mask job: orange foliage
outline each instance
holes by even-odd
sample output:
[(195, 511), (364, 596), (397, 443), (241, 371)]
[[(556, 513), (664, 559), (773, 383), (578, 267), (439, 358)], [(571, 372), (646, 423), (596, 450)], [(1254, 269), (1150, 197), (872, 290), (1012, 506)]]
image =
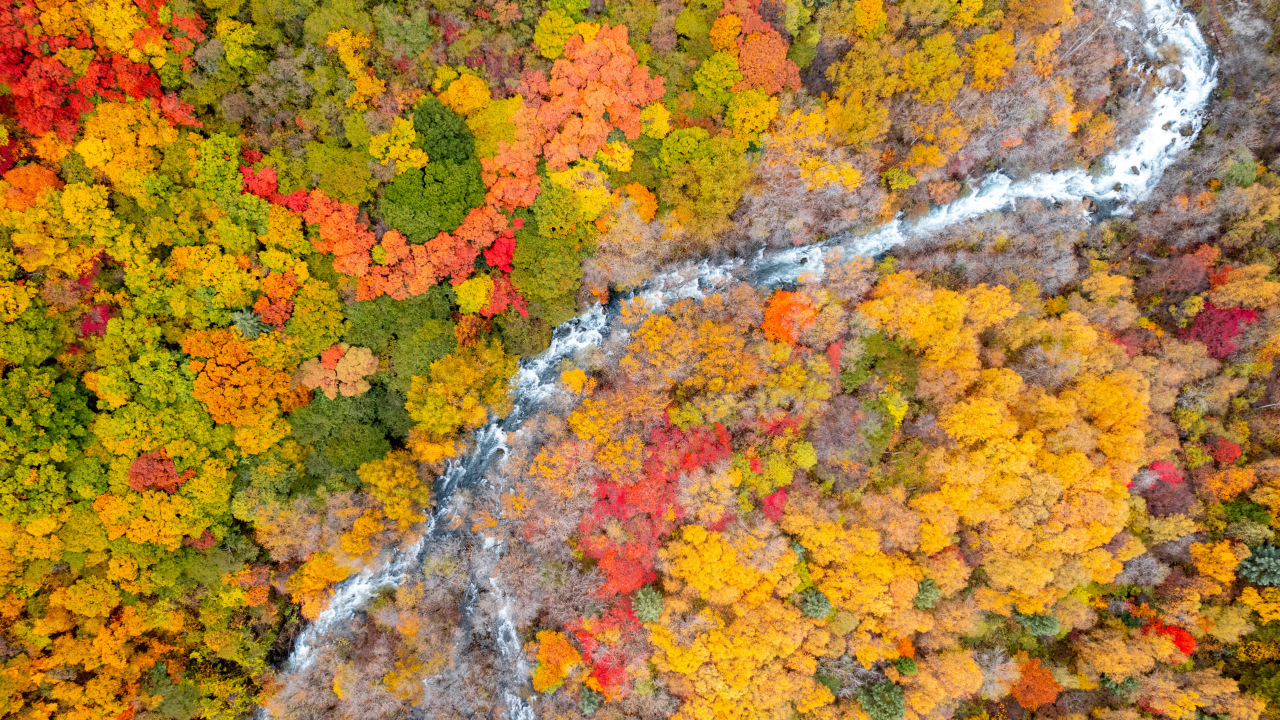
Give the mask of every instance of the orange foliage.
[(631, 200), (637, 214), (642, 222), (650, 222), (655, 218), (658, 206), (657, 199), (653, 192), (638, 182), (634, 182), (614, 191), (615, 202), (621, 202), (624, 197)]
[(795, 91), (800, 89), (799, 67), (787, 57), (789, 45), (776, 30), (771, 27), (761, 32), (753, 32), (740, 41), (739, 66), (743, 79), (734, 85), (733, 92), (739, 92), (751, 89), (761, 89), (773, 96), (785, 88)]
[(56, 174), (40, 165), (30, 164), (10, 170), (4, 174), (4, 180), (11, 185), (4, 199), (5, 207), (13, 212), (22, 212), (39, 201), (46, 190), (61, 188), (63, 184)]
[(663, 96), (665, 79), (650, 74), (629, 44), (627, 26), (603, 26), (589, 40), (577, 32), (565, 42), (564, 56), (554, 62), (549, 81), (546, 75), (526, 75), (521, 91), (529, 103), (512, 117), (517, 129), (541, 148), (549, 169), (564, 170), (571, 163), (584, 157), (589, 158), (606, 145), (609, 133), (617, 128), (630, 140), (638, 139), (643, 129), (640, 118), (641, 108)]
[(1199, 491), (1212, 501), (1218, 502), (1228, 500), (1252, 488), (1259, 481), (1255, 472), (1252, 468), (1243, 468), (1229, 467), (1224, 470), (1213, 474), (1198, 484)]
[(772, 296), (766, 306), (762, 329), (769, 340), (793, 344), (798, 340), (800, 332), (812, 326), (817, 318), (817, 311), (812, 300), (806, 294), (786, 291), (779, 291)]
[(185, 482), (195, 476), (195, 470), (189, 469), (179, 477), (174, 462), (168, 456), (164, 450), (160, 449), (137, 457), (130, 466), (128, 474), (129, 489), (140, 492), (153, 487), (172, 494)]
[(288, 373), (263, 367), (251, 353), (248, 345), (240, 339), (238, 331), (228, 328), (224, 329), (193, 332), (184, 337), (181, 344), (187, 354), (199, 359), (190, 362), (189, 367), (197, 376), (193, 388), (194, 396), (205, 404), (215, 422), (242, 428), (258, 425), (264, 417), (275, 413), (278, 407), (276, 399), (290, 390), (290, 377)]
[(300, 285), (298, 279), (292, 271), (284, 273), (272, 273), (262, 280), (261, 288), (265, 294), (259, 297), (253, 305), (253, 309), (266, 323), (274, 326), (278, 330), (283, 328), (285, 322), (291, 316), (293, 309), (292, 297)]
[[(302, 218), (317, 226), (318, 236), (313, 242), (317, 251), (334, 254), (334, 270), (356, 278), (357, 300), (369, 300), (384, 295), (397, 299), (420, 295), (447, 277), (454, 284), (461, 283), (472, 274), (475, 261), (483, 250), (491, 246), (501, 233), (508, 231), (508, 220), (494, 206), (486, 205), (472, 209), (453, 233), (442, 232), (423, 245), (410, 245), (402, 234), (394, 230), (387, 231), (379, 241), (365, 223), (359, 220), (359, 207), (333, 200), (319, 190), (312, 190)], [(526, 194), (507, 199), (513, 202), (531, 201), (536, 195), (536, 186), (531, 197)]]
[(327, 603), (331, 586), (345, 579), (350, 575), (350, 571), (338, 565), (330, 552), (326, 551), (313, 557), (305, 563), (288, 579), (286, 586), (295, 602), (301, 603), (301, 613), (303, 617), (312, 620), (316, 619)]
[(543, 631), (537, 634), (538, 646), (537, 656), (538, 664), (532, 675), (533, 689), (538, 692), (552, 692), (559, 687), (582, 660), (581, 656), (561, 632)]
[(1051, 672), (1042, 666), (1040, 660), (1036, 658), (1030, 660), (1023, 664), (1021, 677), (1011, 690), (1011, 694), (1020, 705), (1026, 709), (1033, 710), (1041, 706), (1055, 701), (1062, 687), (1054, 678)]
[(363, 277), (369, 272), (370, 252), (378, 240), (363, 223), (358, 222), (359, 210), (357, 206), (331, 199), (317, 188), (310, 193), (306, 208), (301, 212), (305, 221), (317, 226), (318, 236), (312, 241), (317, 252), (334, 254), (334, 270), (353, 277)]
[[(539, 192), (541, 178), (537, 171), (538, 156), (535, 143), (529, 139), (519, 139), (514, 142), (500, 141), (498, 152), (491, 158), (481, 158), (482, 178), (487, 187), (486, 204), (508, 210), (532, 205)], [(525, 126), (517, 126), (517, 135), (527, 134)]]

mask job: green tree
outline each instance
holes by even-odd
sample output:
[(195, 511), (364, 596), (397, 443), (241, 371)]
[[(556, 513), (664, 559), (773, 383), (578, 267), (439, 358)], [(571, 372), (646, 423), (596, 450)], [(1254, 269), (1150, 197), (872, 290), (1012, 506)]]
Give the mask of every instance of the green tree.
[(51, 514), (71, 501), (65, 471), (70, 461), (75, 459), (89, 436), (88, 428), (94, 415), (89, 409), (87, 393), (77, 381), (59, 376), (55, 368), (11, 368), (0, 380), (0, 455), (7, 459), (0, 465), (0, 517), (14, 522)]
[(457, 162), (450, 159), (432, 160), (422, 169), (410, 168), (399, 174), (385, 189), (385, 195), (378, 208), (384, 221), (406, 235), (410, 242), (420, 244), (428, 242), (441, 232), (451, 232), (459, 226), (471, 209), (483, 204), (486, 190), (481, 177), (481, 165), (474, 157)]
[(516, 233), (516, 247), (512, 262), (514, 269), (511, 276), (514, 285), (528, 300), (531, 313), (544, 318), (551, 325), (557, 325), (573, 316), (576, 311), (576, 295), (582, 275), (582, 261), (590, 250), (592, 235), (573, 192), (555, 183), (546, 183), (531, 210), (532, 217)]

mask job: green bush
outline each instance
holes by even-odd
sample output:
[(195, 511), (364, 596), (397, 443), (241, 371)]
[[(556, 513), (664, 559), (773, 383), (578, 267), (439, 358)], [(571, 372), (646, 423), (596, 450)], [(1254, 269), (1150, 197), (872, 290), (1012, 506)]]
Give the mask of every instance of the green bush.
[(458, 115), (443, 105), (437, 98), (428, 94), (416, 108), (413, 121), (417, 137), (414, 145), (425, 151), (431, 162), (449, 161), (462, 162), (475, 156), (475, 143), (473, 134)]
[(632, 604), (633, 612), (640, 621), (646, 623), (657, 622), (661, 615), (663, 607), (663, 595), (653, 587), (647, 586), (636, 591), (632, 598)]
[(1056, 635), (1059, 631), (1059, 624), (1057, 619), (1051, 616), (1041, 615), (1024, 615), (1014, 611), (1014, 617), (1027, 631), (1036, 636), (1051, 636)]
[(807, 616), (818, 619), (826, 618), (832, 612), (833, 608), (828, 598), (820, 591), (815, 588), (810, 588), (802, 593), (799, 603), (799, 607)]
[(905, 710), (904, 695), (901, 687), (887, 680), (878, 684), (858, 689), (857, 698), (863, 710), (874, 720), (902, 720)]
[(931, 610), (934, 606), (942, 597), (942, 593), (933, 579), (926, 578), (919, 583), (917, 593), (913, 601), (913, 605), (916, 609), (923, 610)]
[(434, 159), (421, 169), (411, 168), (404, 170), (385, 189), (385, 194), (379, 208), (383, 220), (406, 235), (410, 242), (420, 245), (432, 239), (440, 232), (451, 232), (459, 226), (471, 209), (484, 203), (485, 191), (480, 164), (475, 158), (466, 158), (460, 161)]
[(1280, 547), (1273, 545), (1266, 545), (1253, 549), (1251, 556), (1242, 561), (1239, 567), (1239, 574), (1246, 579), (1256, 584), (1270, 586), (1280, 586)]

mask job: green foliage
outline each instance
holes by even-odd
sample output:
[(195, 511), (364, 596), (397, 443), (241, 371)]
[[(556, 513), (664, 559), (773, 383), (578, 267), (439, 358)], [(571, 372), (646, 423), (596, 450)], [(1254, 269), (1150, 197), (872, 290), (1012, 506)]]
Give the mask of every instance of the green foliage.
[(918, 380), (918, 363), (909, 351), (907, 344), (889, 337), (883, 333), (877, 332), (862, 338), (862, 352), (857, 358), (853, 367), (841, 372), (841, 385), (845, 392), (853, 393), (874, 376), (895, 387), (905, 394), (913, 394)]
[(585, 687), (580, 690), (579, 701), (579, 708), (584, 715), (591, 716), (603, 706), (605, 700), (604, 696), (588, 688)]
[(900, 686), (888, 681), (880, 683), (859, 689), (856, 696), (859, 703), (864, 711), (874, 720), (902, 720), (905, 712), (904, 694)]
[(319, 280), (312, 280), (302, 285), (295, 298), (293, 314), (285, 325), (285, 331), (299, 339), (299, 350), (302, 357), (313, 357), (337, 342), (346, 331), (347, 321), (343, 316), (343, 305), (337, 291), (326, 282)]
[(541, 54), (548, 59), (555, 59), (561, 57), (566, 40), (575, 32), (575, 20), (568, 15), (563, 9), (549, 9), (539, 19), (533, 38), (534, 43), (538, 46)]
[(697, 60), (702, 60), (710, 56), (713, 50), (709, 37), (709, 31), (723, 5), (722, 0), (694, 0), (685, 5), (675, 22), (675, 30), (679, 38), (681, 49)]
[(677, 130), (663, 140), (661, 156), (667, 176), (661, 183), (659, 193), (662, 201), (674, 206), (678, 218), (686, 223), (695, 236), (706, 238), (730, 228), (729, 216), (738, 205), (751, 174), (749, 159), (744, 154), (747, 147), (746, 141), (728, 136), (709, 136), (702, 128), (692, 128), (687, 132)]
[(1099, 677), (1099, 687), (1104, 690), (1118, 696), (1123, 697), (1135, 692), (1140, 688), (1138, 678), (1128, 677), (1123, 680), (1118, 682), (1104, 674)]
[(576, 315), (576, 296), (582, 275), (582, 263), (590, 249), (592, 234), (573, 192), (555, 183), (546, 183), (532, 208), (532, 222), (526, 219), (524, 228), (516, 230), (516, 246), (512, 262), (512, 282), (528, 301), (531, 314), (544, 318), (552, 327)]
[(905, 190), (910, 188), (915, 185), (917, 181), (915, 177), (897, 167), (893, 167), (881, 173), (881, 180), (888, 189), (893, 190)]
[(158, 715), (169, 720), (191, 720), (200, 714), (200, 693), (195, 684), (183, 676), (179, 683), (174, 683), (168, 676), (165, 663), (161, 662), (153, 666), (148, 676), (147, 692), (151, 695), (160, 695), (162, 699), (155, 711)]
[(1024, 615), (1014, 610), (1013, 616), (1027, 631), (1036, 636), (1055, 636), (1059, 631), (1059, 621), (1053, 616), (1033, 614), (1034, 615)]
[[(1280, 702), (1280, 660), (1272, 658), (1261, 662), (1245, 662), (1237, 659), (1231, 663), (1232, 675), (1239, 677), (1241, 689), (1264, 699), (1273, 705)], [(1280, 622), (1273, 621), (1263, 625), (1244, 639), (1248, 644), (1271, 648), (1280, 647)]]
[(432, 363), (454, 351), (456, 344), (452, 321), (453, 294), (446, 286), (436, 286), (424, 294), (399, 301), (383, 296), (373, 300), (355, 303), (346, 309), (351, 323), (342, 340), (352, 345), (370, 348), (376, 354), (389, 356), (390, 376), (387, 381), (389, 387), (399, 393), (407, 392), (413, 375), (424, 375)]
[(661, 142), (661, 147), (659, 157), (664, 167), (669, 168), (677, 164), (691, 162), (700, 155), (703, 146), (710, 138), (708, 131), (700, 127), (674, 129)]
[(915, 675), (918, 671), (918, 666), (915, 660), (909, 657), (901, 657), (891, 662), (894, 666), (901, 674), (906, 676)]
[(1244, 519), (1250, 520), (1260, 525), (1267, 526), (1271, 524), (1272, 517), (1266, 508), (1244, 499), (1234, 499), (1221, 504), (1225, 519), (1229, 523)]
[(374, 29), (372, 18), (366, 10), (365, 0), (324, 0), (318, 8), (306, 15), (303, 25), (303, 39), (308, 44), (316, 46), (321, 45), (330, 33), (341, 28), (348, 28), (355, 32), (369, 35)]
[(426, 374), (431, 364), (454, 351), (457, 345), (452, 322), (448, 320), (427, 320), (412, 332), (399, 337), (390, 352), (392, 371), (389, 385), (397, 391), (403, 393), (408, 391), (413, 376)]
[(663, 604), (663, 596), (657, 589), (651, 586), (645, 586), (636, 591), (632, 598), (632, 608), (638, 620), (645, 623), (657, 622), (661, 615)]
[(715, 52), (704, 62), (694, 74), (693, 79), (698, 92), (702, 96), (722, 106), (728, 103), (732, 97), (731, 88), (737, 83), (742, 81), (743, 77), (739, 70), (737, 58), (725, 52)]
[(1251, 152), (1246, 149), (1236, 153), (1229, 161), (1227, 168), (1223, 176), (1223, 181), (1228, 184), (1243, 188), (1251, 187), (1258, 180), (1259, 174), (1259, 165)]
[(385, 195), (379, 207), (382, 217), (388, 224), (404, 233), (412, 243), (422, 244), (432, 239), (440, 232), (450, 232), (458, 227), (471, 209), (484, 203), (485, 192), (480, 163), (472, 157), (458, 162), (449, 159), (433, 160), (421, 169), (410, 168), (401, 173), (385, 188)]
[(552, 335), (552, 327), (544, 318), (532, 316), (524, 317), (516, 310), (510, 309), (495, 318), (495, 324), (500, 338), (509, 352), (522, 357), (530, 357), (539, 354), (549, 346)]
[(545, 6), (547, 10), (561, 10), (565, 12), (576, 21), (580, 21), (584, 19), (583, 13), (587, 10), (590, 5), (590, 0), (547, 0)]
[(193, 169), (195, 173), (194, 181), (195, 187), (220, 206), (235, 224), (259, 234), (265, 233), (267, 228), (267, 207), (263, 200), (255, 196), (241, 193), (243, 178), (238, 169), (241, 147), (240, 139), (218, 133), (200, 143)]
[(461, 163), (475, 156), (475, 143), (473, 134), (460, 117), (433, 96), (429, 94), (420, 101), (415, 111), (413, 120), (417, 138), (415, 146), (425, 151), (430, 161), (436, 162), (446, 160)]
[(1251, 555), (1240, 563), (1239, 570), (1240, 576), (1256, 584), (1270, 586), (1280, 586), (1280, 547), (1268, 544), (1253, 549)]
[(28, 520), (53, 513), (70, 502), (65, 471), (85, 443), (94, 414), (89, 408), (87, 394), (75, 379), (60, 378), (56, 369), (19, 367), (8, 370), (0, 380), (0, 456), (6, 459), (0, 466), (0, 516), (7, 520)]
[(377, 34), (387, 52), (394, 57), (416, 58), (428, 49), (438, 38), (438, 32), (431, 22), (430, 10), (426, 7), (408, 8), (402, 11), (396, 3), (385, 3), (374, 8), (372, 14)]
[(287, 460), (277, 449), (267, 453), (243, 458), (236, 469), (236, 480), (232, 501), (232, 513), (238, 520), (251, 521), (256, 517), (256, 511), (259, 505), (284, 502), (292, 495), (302, 490), (304, 485), (298, 464)]
[(360, 204), (370, 199), (378, 184), (372, 173), (372, 160), (365, 151), (352, 148), (344, 148), (329, 142), (308, 144), (306, 162), (307, 171), (314, 177), (316, 186), (331, 198), (351, 204)]
[(833, 607), (826, 596), (816, 588), (809, 588), (800, 594), (799, 607), (808, 617), (819, 619), (825, 618), (831, 614)]
[(311, 451), (305, 462), (307, 472), (323, 485), (331, 487), (354, 486), (358, 481), (355, 472), (361, 464), (381, 458), (391, 449), (387, 428), (381, 421), (378, 401), (368, 393), (355, 397), (339, 396), (333, 401), (318, 392), (311, 403), (295, 411), (290, 417), (293, 438), (302, 444), (311, 446)]
[(243, 309), (232, 312), (232, 321), (244, 336), (251, 339), (255, 339), (261, 334), (268, 331), (270, 328), (255, 312), (249, 309)]
[(916, 609), (923, 610), (931, 610), (942, 597), (942, 593), (935, 581), (929, 578), (925, 578), (918, 585), (918, 591), (913, 601), (913, 605)]
[(63, 316), (47, 314), (44, 302), (34, 298), (29, 307), (23, 311), (12, 321), (0, 323), (0, 359), (19, 365), (37, 365), (55, 355), (73, 336), (73, 332)]

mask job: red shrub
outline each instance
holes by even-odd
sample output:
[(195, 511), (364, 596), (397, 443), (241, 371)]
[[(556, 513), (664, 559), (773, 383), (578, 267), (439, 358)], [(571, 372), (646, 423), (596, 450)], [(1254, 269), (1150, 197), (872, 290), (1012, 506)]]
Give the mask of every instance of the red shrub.
[(1171, 463), (1164, 461), (1156, 461), (1149, 466), (1150, 470), (1156, 473), (1157, 477), (1161, 482), (1173, 484), (1181, 483), (1184, 479), (1184, 475), (1182, 471)]
[(1224, 465), (1233, 463), (1240, 458), (1242, 454), (1242, 450), (1239, 445), (1224, 438), (1218, 437), (1208, 444), (1207, 448), (1210, 455), (1219, 463)]
[(718, 424), (714, 428), (694, 427), (684, 431), (668, 424), (653, 429), (646, 453), (643, 477), (631, 482), (620, 483), (596, 479), (596, 500), (579, 525), (579, 544), (586, 555), (597, 559), (606, 579), (599, 592), (602, 597), (628, 594), (655, 580), (654, 561), (663, 537), (669, 534), (683, 516), (683, 509), (677, 501), (677, 479), (680, 474), (726, 459), (731, 455), (730, 438), (724, 427)]
[(1241, 308), (1219, 308), (1208, 302), (1205, 308), (1196, 316), (1192, 325), (1188, 328), (1179, 332), (1179, 338), (1185, 340), (1194, 340), (1205, 344), (1209, 355), (1218, 359), (1224, 359), (1237, 349), (1233, 342), (1242, 330), (1241, 325), (1258, 321), (1258, 311)]
[(1159, 635), (1169, 637), (1184, 655), (1191, 655), (1196, 650), (1196, 639), (1186, 630), (1177, 626), (1167, 625), (1157, 619), (1151, 621), (1142, 631), (1147, 634), (1153, 631)]
[(189, 469), (179, 477), (173, 460), (161, 449), (137, 457), (130, 466), (128, 477), (128, 484), (133, 491), (140, 492), (153, 487), (171, 494), (194, 476), (196, 471)]
[(766, 517), (771, 520), (776, 522), (782, 518), (787, 497), (785, 488), (781, 488), (763, 499), (762, 506), (762, 510)]

